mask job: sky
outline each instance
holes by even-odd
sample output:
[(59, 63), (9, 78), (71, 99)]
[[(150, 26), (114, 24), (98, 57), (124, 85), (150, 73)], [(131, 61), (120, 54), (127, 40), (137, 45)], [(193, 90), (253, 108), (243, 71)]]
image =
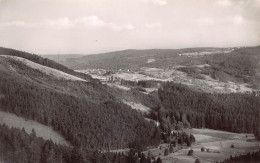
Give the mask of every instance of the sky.
[(191, 47), (223, 47), (246, 46), (255, 46), (260, 44), (260, 0), (0, 0), (0, 46), (21, 50), (38, 54), (90, 54), (129, 49), (173, 49)]

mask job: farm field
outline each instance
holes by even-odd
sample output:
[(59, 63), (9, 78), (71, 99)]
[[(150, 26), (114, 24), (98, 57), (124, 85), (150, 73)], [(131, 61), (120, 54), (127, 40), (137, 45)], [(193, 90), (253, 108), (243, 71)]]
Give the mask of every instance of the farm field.
[(122, 101), (122, 102), (128, 105), (133, 109), (146, 113), (149, 113), (150, 112), (150, 108), (139, 103), (130, 102), (125, 100)]
[(50, 139), (55, 143), (63, 145), (70, 146), (70, 143), (64, 139), (61, 135), (52, 129), (52, 128), (32, 120), (28, 120), (24, 118), (19, 117), (12, 113), (8, 113), (6, 112), (0, 111), (0, 124), (5, 124), (10, 127), (13, 127), (21, 129), (24, 128), (27, 133), (30, 134), (33, 128), (35, 130), (36, 134), (38, 137), (42, 137), (43, 139), (48, 140)]
[[(112, 76), (115, 78), (127, 80), (131, 81), (152, 80), (159, 81), (163, 82), (172, 81), (176, 83), (181, 83), (209, 93), (240, 93), (249, 92), (253, 91), (253, 89), (248, 87), (245, 83), (236, 83), (228, 81), (229, 82), (224, 82), (216, 80), (207, 75), (201, 75), (205, 78), (203, 79), (199, 79), (192, 77), (188, 76), (187, 74), (176, 69), (169, 70), (165, 70), (156, 68), (142, 68), (140, 72), (117, 72), (114, 74), (108, 76), (108, 77), (90, 74), (92, 77), (100, 80), (104, 83), (108, 83), (105, 80)], [(120, 83), (114, 83), (113, 86), (120, 87)], [(152, 88), (151, 87), (152, 91), (159, 89), (157, 88)], [(113, 85), (109, 84), (107, 85), (111, 86)], [(147, 92), (152, 92), (148, 90)]]
[[(185, 132), (191, 133), (195, 136), (196, 142), (190, 147), (175, 147), (174, 152), (169, 154), (168, 156), (164, 156), (164, 151), (167, 146), (168, 149), (169, 144), (161, 144), (158, 148), (150, 149), (150, 152), (156, 157), (160, 157), (164, 163), (169, 163), (175, 162), (182, 163), (194, 163), (197, 158), (204, 163), (220, 161), (230, 157), (231, 155), (234, 156), (241, 154), (245, 154), (249, 152), (255, 151), (260, 149), (260, 141), (256, 141), (253, 134), (239, 134), (235, 133), (216, 130), (206, 129), (186, 129)], [(191, 148), (194, 152), (192, 156), (186, 155)], [(203, 153), (201, 150), (202, 146), (205, 150)], [(233, 149), (230, 145), (234, 145)], [(147, 154), (149, 151), (144, 152)]]

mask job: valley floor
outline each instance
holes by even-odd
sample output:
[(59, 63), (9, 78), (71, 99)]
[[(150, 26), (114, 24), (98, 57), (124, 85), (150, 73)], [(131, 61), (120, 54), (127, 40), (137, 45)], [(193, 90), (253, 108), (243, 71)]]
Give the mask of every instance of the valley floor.
[[(235, 133), (216, 130), (206, 129), (188, 129), (185, 131), (191, 133), (195, 136), (196, 142), (190, 147), (185, 146), (183, 147), (176, 147), (174, 153), (170, 153), (168, 156), (164, 156), (164, 152), (165, 148), (169, 146), (169, 144), (161, 144), (158, 148), (150, 149), (151, 153), (156, 157), (160, 157), (164, 163), (169, 163), (175, 162), (182, 163), (194, 163), (197, 158), (204, 163), (212, 162), (221, 161), (228, 158), (232, 155), (232, 156), (236, 156), (240, 154), (246, 154), (253, 151), (260, 150), (260, 141), (256, 141), (253, 134), (239, 134)], [(191, 148), (194, 152), (192, 156), (186, 155)], [(202, 146), (205, 150), (203, 153), (201, 150)], [(234, 148), (231, 148), (231, 145), (234, 145)], [(144, 152), (147, 154), (149, 151)]]

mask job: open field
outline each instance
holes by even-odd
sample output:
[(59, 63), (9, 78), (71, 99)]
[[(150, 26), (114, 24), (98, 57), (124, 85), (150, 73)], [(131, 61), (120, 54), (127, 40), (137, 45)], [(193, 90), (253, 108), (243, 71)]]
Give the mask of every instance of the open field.
[[(90, 74), (93, 78), (99, 79), (101, 81), (106, 83), (106, 81), (109, 77), (113, 76), (114, 78), (127, 80), (132, 81), (150, 80), (159, 81), (163, 82), (172, 81), (176, 83), (181, 83), (195, 88), (204, 92), (213, 93), (241, 93), (250, 92), (254, 91), (254, 89), (247, 87), (249, 86), (245, 83), (236, 83), (228, 81), (226, 82), (221, 81), (214, 79), (208, 75), (200, 74), (200, 76), (204, 78), (201, 79), (190, 76), (186, 73), (179, 70), (177, 68), (184, 67), (186, 66), (177, 65), (172, 69), (166, 69), (154, 68), (144, 67), (140, 68), (140, 71), (134, 72), (117, 72), (111, 75), (107, 76), (108, 77), (98, 75)], [(203, 65), (195, 65), (195, 67), (206, 67), (210, 65), (205, 64)], [(119, 87), (120, 83), (114, 83), (114, 86), (118, 85)], [(153, 89), (152, 91), (159, 89), (157, 88), (150, 88)], [(148, 90), (147, 92), (152, 92)]]
[(127, 91), (131, 89), (125, 86), (114, 83), (106, 83), (107, 85), (113, 88), (118, 88), (122, 90)]
[[(186, 132), (194, 134), (196, 141), (191, 147), (183, 146), (185, 147), (175, 147), (174, 152), (169, 154), (168, 156), (164, 156), (164, 152), (165, 148), (169, 148), (169, 144), (161, 144), (158, 148), (150, 149), (151, 153), (156, 157), (160, 157), (164, 163), (169, 163), (175, 162), (182, 163), (194, 163), (197, 158), (204, 163), (220, 161), (230, 157), (231, 155), (234, 156), (241, 154), (245, 154), (256, 150), (260, 150), (260, 141), (256, 141), (253, 134), (240, 134), (229, 132), (216, 130), (206, 129), (186, 129)], [(188, 152), (191, 148), (195, 153), (191, 156), (187, 156)], [(204, 146), (205, 150), (203, 153), (201, 150)], [(231, 148), (231, 145), (234, 145), (234, 148)], [(147, 154), (149, 151), (144, 152)]]
[(158, 49), (142, 50), (128, 50), (106, 53), (95, 55), (90, 55), (78, 58), (67, 60), (64, 64), (74, 69), (82, 70), (91, 69), (101, 69), (115, 72), (113, 76), (132, 81), (147, 80), (172, 81), (192, 86), (202, 91), (212, 93), (241, 93), (255, 91), (260, 90), (259, 83), (260, 78), (259, 73), (259, 47), (251, 47), (237, 48), (199, 48), (177, 49), (167, 49), (163, 50)]
[(115, 77), (123, 79), (132, 81), (147, 80), (152, 80), (163, 81), (167, 81), (167, 79), (163, 79), (150, 76), (138, 73), (126, 73), (124, 72), (120, 73), (122, 72), (114, 74), (113, 73), (113, 77)]
[(35, 130), (36, 134), (38, 137), (42, 137), (43, 139), (48, 140), (50, 139), (55, 143), (63, 145), (70, 146), (70, 143), (64, 139), (61, 135), (52, 129), (52, 128), (32, 120), (28, 120), (24, 118), (19, 117), (14, 114), (6, 112), (0, 111), (0, 124), (5, 124), (10, 127), (13, 127), (21, 129), (24, 128), (27, 133), (30, 134), (33, 128)]
[(133, 109), (146, 113), (149, 113), (151, 109), (149, 107), (142, 105), (144, 104), (131, 102), (124, 100), (122, 100), (122, 102), (128, 105)]
[[(187, 74), (183, 72), (176, 70), (168, 70), (170, 71), (152, 73), (152, 72), (140, 74), (138, 73), (117, 73), (112, 75), (115, 77), (120, 78), (126, 80), (134, 81), (145, 80), (152, 80), (164, 82), (168, 81), (172, 81), (176, 83), (180, 83), (194, 87), (205, 92), (212, 93), (238, 93), (249, 92), (253, 91), (253, 89), (246, 86), (248, 85), (244, 84), (240, 84), (231, 82), (223, 82), (213, 79), (208, 76), (204, 75), (205, 79), (197, 79), (187, 76)], [(157, 88), (152, 88), (153, 90), (151, 91), (157, 90)]]

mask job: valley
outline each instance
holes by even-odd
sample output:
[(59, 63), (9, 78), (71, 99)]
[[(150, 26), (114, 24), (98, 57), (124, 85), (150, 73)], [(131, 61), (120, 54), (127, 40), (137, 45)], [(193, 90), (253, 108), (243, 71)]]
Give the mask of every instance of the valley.
[[(229, 73), (224, 79), (223, 76), (214, 77), (209, 73), (204, 73), (216, 65), (207, 63), (210, 61), (202, 61), (203, 59), (208, 60), (210, 57), (215, 58), (215, 54), (222, 56), (223, 55), (233, 55), (234, 49), (226, 51), (207, 52), (184, 53), (178, 55), (185, 60), (188, 58), (196, 58), (195, 63), (192, 63), (192, 59), (190, 63), (177, 62), (166, 68), (156, 64), (157, 59), (149, 59), (141, 65), (130, 67), (122, 69), (101, 69), (97, 69), (75, 70), (79, 72), (88, 74), (112, 88), (121, 90), (121, 92), (128, 92), (138, 87), (140, 94), (148, 95), (153, 92), (155, 95), (165, 82), (179, 83), (187, 86), (191, 89), (210, 94), (228, 94), (232, 93), (245, 94), (257, 93), (260, 89), (259, 85), (256, 87), (252, 87), (252, 81), (246, 82), (234, 78), (232, 74)], [(259, 150), (260, 148), (260, 143), (253, 134), (247, 134), (235, 133), (217, 130), (207, 129), (183, 129), (188, 133), (195, 135), (196, 142), (191, 147), (183, 146), (178, 146), (174, 148), (175, 152), (165, 156), (163, 151), (170, 148), (171, 143), (161, 144), (156, 148), (152, 148), (148, 151), (144, 152), (146, 156), (151, 155), (156, 158), (160, 157), (163, 162), (184, 162), (182, 163), (191, 162), (189, 163), (195, 162), (197, 158), (202, 162), (210, 162), (223, 161), (230, 158), (230, 156), (235, 156), (242, 155)], [(137, 99), (131, 99), (127, 104), (134, 109), (138, 110), (145, 115), (148, 115), (144, 101), (139, 101), (140, 105), (136, 103)], [(251, 76), (254, 80), (254, 85), (259, 81), (259, 76), (256, 74), (260, 72), (259, 63), (254, 69), (256, 76)], [(120, 97), (122, 98), (124, 103), (126, 103), (127, 93)], [(193, 150), (194, 152), (192, 156), (187, 155), (189, 150)], [(253, 53), (259, 61), (259, 48), (257, 53)], [(156, 55), (149, 56), (147, 57), (151, 57), (155, 58)], [(153, 119), (154, 123), (157, 124), (156, 119)], [(142, 60), (148, 56), (143, 56)], [(120, 57), (124, 57), (123, 53)], [(201, 151), (202, 147), (205, 151)], [(142, 82), (147, 83), (142, 85)], [(256, 120), (259, 121), (259, 116)], [(132, 59), (128, 57), (127, 60)], [(148, 84), (150, 81), (152, 84)]]
[[(200, 79), (188, 76), (187, 74), (174, 68), (170, 70), (166, 70), (155, 68), (148, 68), (142, 67), (141, 71), (133, 72), (124, 72), (120, 71), (110, 75), (105, 75), (105, 76), (94, 74), (90, 74), (93, 78), (101, 80), (104, 83), (109, 83), (110, 86), (109, 79), (113, 77), (113, 81), (111, 81), (115, 86), (120, 87), (123, 89), (127, 89), (128, 88), (123, 88), (120, 82), (122, 79), (136, 82), (141, 81), (149, 81), (149, 80), (161, 82), (170, 82), (181, 83), (209, 93), (245, 93), (254, 91), (258, 91), (260, 89), (254, 89), (249, 87), (247, 83), (236, 83), (229, 81), (225, 82), (214, 79), (211, 77), (207, 75), (201, 75), (204, 79)], [(159, 88), (155, 86), (155, 87), (150, 88), (146, 88), (147, 91), (153, 90), (157, 90)], [(85, 73), (88, 70), (75, 70), (79, 72)]]
[[(257, 91), (260, 89), (260, 78), (259, 74), (260, 70), (259, 61), (259, 47), (254, 47), (248, 48), (217, 49), (207, 48), (168, 50), (129, 50), (104, 54), (90, 55), (75, 59), (67, 59), (66, 62), (60, 62), (75, 69), (79, 72), (85, 73), (104, 82), (119, 85), (121, 80), (133, 81), (136, 82), (144, 80), (151, 80), (161, 82), (172, 82), (185, 84), (204, 92), (213, 93), (245, 93)], [(78, 68), (72, 66), (73, 63), (77, 63)], [(79, 63), (84, 60), (84, 64)], [(156, 85), (153, 89), (157, 89)], [(101, 65), (100, 62), (105, 64)], [(116, 67), (111, 67), (112, 65)]]
[(260, 163), (260, 0), (22, 0), (0, 0), (0, 163)]
[[(195, 137), (196, 141), (191, 147), (184, 146), (183, 148), (177, 147), (174, 148), (174, 152), (169, 154), (170, 155), (165, 156), (164, 153), (165, 148), (169, 148), (169, 144), (161, 144), (159, 147), (145, 152), (147, 155), (149, 151), (153, 155), (161, 158), (163, 162), (168, 163), (176, 162), (181, 163), (194, 163), (196, 159), (199, 159), (201, 162), (206, 163), (221, 161), (228, 158), (232, 155), (233, 157), (242, 154), (248, 154), (246, 153), (259, 150), (260, 145), (260, 141), (255, 141), (254, 135), (250, 134), (240, 134), (222, 131), (217, 130), (203, 129), (199, 129), (193, 128), (195, 129), (187, 129), (186, 132), (193, 133)], [(189, 149), (194, 151), (192, 156), (188, 156)], [(233, 145), (235, 147), (230, 147)], [(203, 152), (202, 150), (203, 147)]]
[[(141, 159), (153, 161), (171, 162), (192, 163), (198, 159), (202, 162), (211, 162), (220, 161), (243, 154), (260, 150), (259, 113), (260, 100), (259, 91), (259, 65), (253, 61), (259, 62), (259, 47), (250, 47), (246, 48), (202, 48), (163, 50), (130, 50), (69, 58), (59, 59), (60, 64), (46, 58), (10, 49), (0, 48), (0, 119), (1, 127), (10, 135), (14, 134), (19, 139), (19, 134), (25, 135), (21, 142), (28, 140), (42, 148), (52, 140), (56, 145), (53, 149), (56, 156), (69, 162), (77, 158), (79, 162), (108, 162), (117, 159), (121, 162), (129, 162)], [(15, 159), (21, 157), (10, 144), (3, 144), (8, 151), (14, 154)], [(25, 148), (21, 145), (28, 154), (27, 159), (36, 159), (31, 156), (32, 149)], [(38, 156), (42, 155), (45, 150), (39, 150)], [(37, 138), (31, 134), (33, 128)], [(64, 66), (72, 67), (76, 70), (70, 69)], [(36, 148), (32, 144), (29, 148)], [(38, 137), (43, 137), (39, 142)], [(192, 149), (192, 154), (187, 156)], [(24, 128), (26, 133), (20, 130)], [(63, 144), (67, 147), (59, 147)], [(54, 55), (50, 57), (57, 59)]]

